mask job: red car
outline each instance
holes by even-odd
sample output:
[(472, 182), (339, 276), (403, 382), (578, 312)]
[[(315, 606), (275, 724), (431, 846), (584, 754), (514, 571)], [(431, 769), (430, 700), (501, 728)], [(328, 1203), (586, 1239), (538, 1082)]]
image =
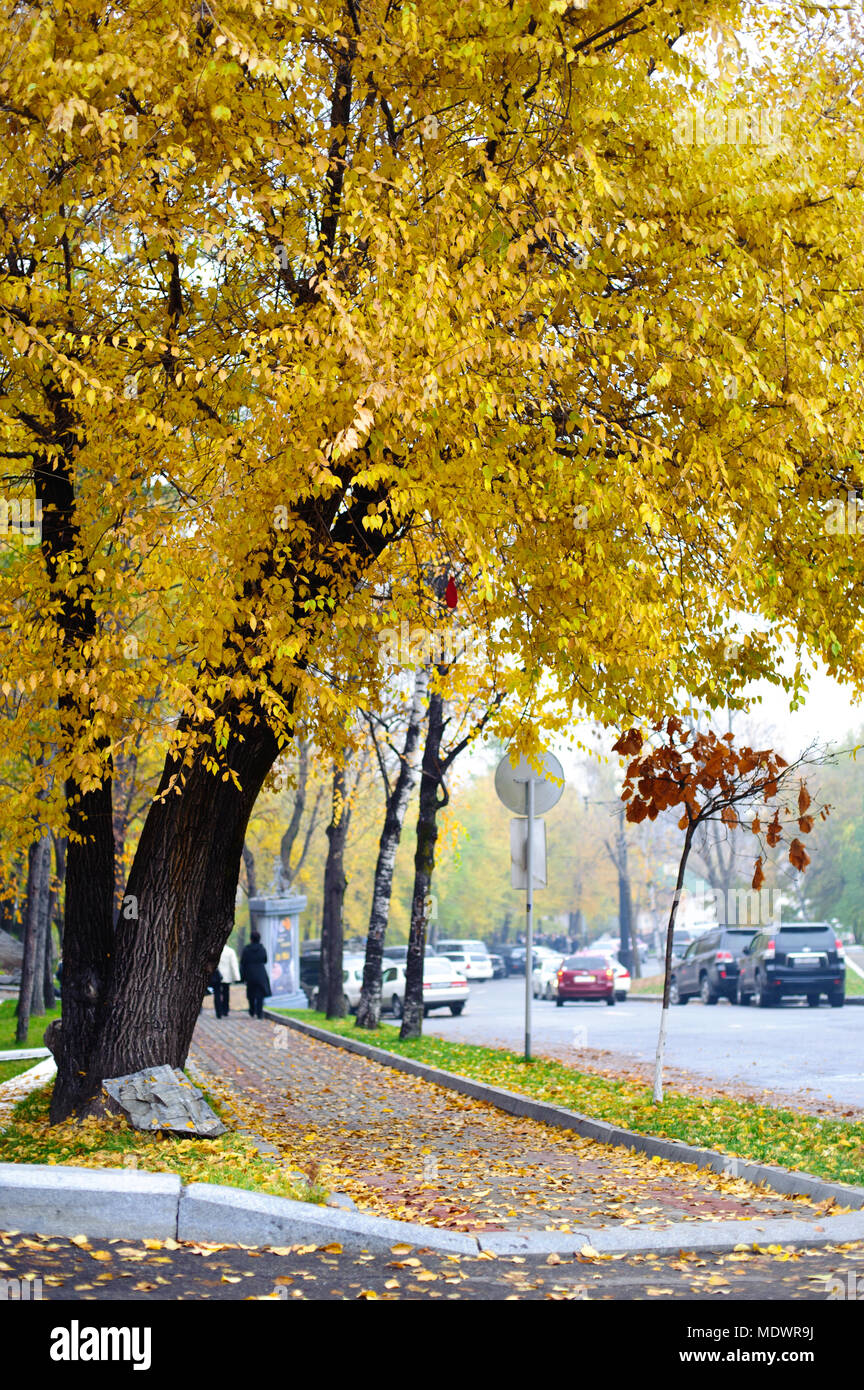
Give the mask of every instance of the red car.
[(615, 972), (609, 959), (605, 956), (585, 954), (572, 956), (564, 960), (557, 973), (557, 987), (556, 1004), (561, 1008), (566, 1000), (605, 1000), (610, 1007), (615, 1005)]

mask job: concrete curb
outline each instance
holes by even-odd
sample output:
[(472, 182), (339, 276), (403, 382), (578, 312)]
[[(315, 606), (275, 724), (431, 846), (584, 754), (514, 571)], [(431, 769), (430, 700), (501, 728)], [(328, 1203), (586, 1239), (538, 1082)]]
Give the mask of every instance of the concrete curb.
[(737, 1246), (789, 1245), (810, 1247), (861, 1240), (864, 1236), (864, 1215), (856, 1213), (825, 1218), (819, 1224), (791, 1218), (747, 1219), (738, 1221), (676, 1223), (666, 1228), (611, 1226), (581, 1229), (568, 1234), (553, 1232), (499, 1232), (479, 1233), (477, 1238), (480, 1249), (497, 1255), (516, 1254), (580, 1254), (587, 1247), (601, 1255), (628, 1254), (676, 1253), (682, 1250), (695, 1251), (729, 1252)]
[(803, 1195), (817, 1202), (831, 1200), (856, 1210), (864, 1209), (864, 1188), (823, 1180), (813, 1175), (740, 1159), (718, 1151), (694, 1147), (685, 1143), (630, 1131), (567, 1109), (469, 1079), (327, 1031), (313, 1025), (265, 1011), (269, 1019), (319, 1040), (462, 1094), (484, 1101), (510, 1114), (533, 1119), (560, 1128), (573, 1130), (583, 1136), (608, 1145), (619, 1146), (748, 1181), (784, 1195)]
[(65, 1237), (81, 1234), (104, 1239), (163, 1239), (255, 1247), (339, 1243), (345, 1250), (387, 1254), (395, 1244), (473, 1257), (483, 1252), (500, 1255), (644, 1254), (695, 1250), (728, 1252), (738, 1247), (774, 1245), (813, 1247), (864, 1240), (864, 1212), (832, 1216), (817, 1222), (785, 1218), (711, 1222), (681, 1222), (665, 1227), (608, 1226), (570, 1231), (499, 1231), (474, 1235), (319, 1206), (215, 1184), (182, 1185), (177, 1175), (106, 1169), (82, 1169), (49, 1165), (0, 1164), (0, 1230)]
[(71, 1235), (82, 1233), (95, 1237), (164, 1238), (175, 1236), (181, 1189), (180, 1178), (172, 1174), (154, 1174), (128, 1170), (73, 1168), (49, 1165), (0, 1164), (0, 1228), (19, 1231), (26, 1234)]

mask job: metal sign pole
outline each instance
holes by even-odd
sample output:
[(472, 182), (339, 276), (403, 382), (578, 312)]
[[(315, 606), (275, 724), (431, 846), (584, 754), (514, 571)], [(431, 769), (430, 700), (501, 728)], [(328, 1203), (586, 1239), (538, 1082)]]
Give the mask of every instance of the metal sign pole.
[(525, 1022), (524, 1056), (526, 1061), (531, 1060), (531, 1026), (533, 991), (533, 903), (534, 881), (533, 843), (534, 821), (534, 778), (529, 776), (526, 787), (527, 833), (526, 862), (526, 897)]

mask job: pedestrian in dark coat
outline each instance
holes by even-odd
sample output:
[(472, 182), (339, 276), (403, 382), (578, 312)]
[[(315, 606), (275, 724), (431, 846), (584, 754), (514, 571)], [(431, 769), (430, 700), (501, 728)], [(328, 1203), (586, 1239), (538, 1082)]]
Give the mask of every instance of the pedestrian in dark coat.
[(250, 944), (245, 947), (242, 953), (240, 965), (241, 980), (245, 983), (250, 1016), (261, 1018), (264, 997), (271, 995), (271, 986), (266, 968), (267, 954), (258, 932), (252, 931), (250, 938)]

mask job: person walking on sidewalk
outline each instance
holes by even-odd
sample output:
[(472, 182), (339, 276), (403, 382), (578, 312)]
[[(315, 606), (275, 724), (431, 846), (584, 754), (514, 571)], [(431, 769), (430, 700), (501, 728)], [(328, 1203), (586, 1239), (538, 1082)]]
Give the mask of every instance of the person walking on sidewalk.
[(249, 944), (245, 947), (241, 956), (240, 971), (242, 981), (245, 982), (250, 1016), (262, 1019), (263, 998), (271, 994), (271, 986), (266, 968), (267, 954), (258, 932), (252, 931)]
[(213, 984), (215, 1014), (217, 1018), (228, 1017), (230, 1009), (230, 985), (240, 982), (241, 977), (236, 952), (227, 942), (221, 954), (217, 970), (219, 977), (219, 982)]

